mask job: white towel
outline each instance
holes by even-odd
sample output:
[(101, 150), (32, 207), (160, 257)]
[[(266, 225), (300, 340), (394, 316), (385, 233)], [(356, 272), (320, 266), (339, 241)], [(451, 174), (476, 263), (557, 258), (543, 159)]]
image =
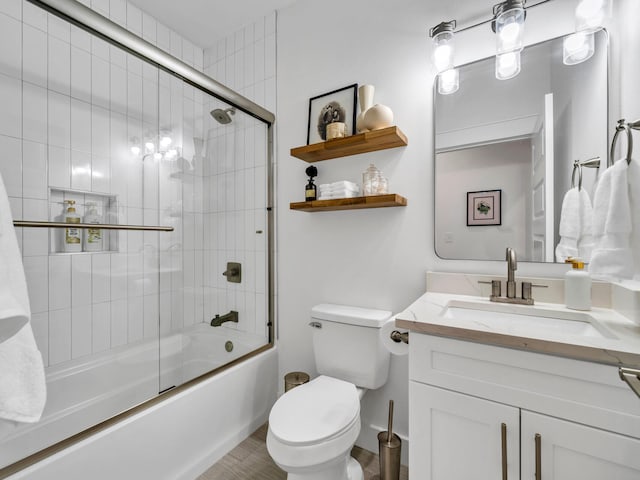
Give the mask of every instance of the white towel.
[(0, 419), (22, 422), (35, 422), (40, 419), (46, 400), (46, 389), (44, 369), (41, 355), (36, 345), (30, 323), (30, 310), (25, 276), (14, 228), (9, 203), (3, 181), (0, 175)]
[(0, 344), (17, 333), (21, 328), (29, 322), (30, 316), (30, 310), (25, 276), (13, 223), (10, 207), (3, 180), (0, 174)]
[(321, 191), (327, 192), (334, 191), (359, 191), (359, 185), (355, 183), (348, 181), (340, 181), (327, 184), (320, 184), (318, 188)]
[(559, 227), (560, 241), (556, 248), (556, 262), (563, 262), (568, 257), (582, 258), (587, 264), (590, 260), (593, 247), (592, 224), (593, 209), (588, 194), (585, 189), (579, 189), (575, 186), (567, 192), (563, 200)]
[(630, 246), (634, 259), (635, 269), (634, 267), (635, 274), (634, 278), (640, 281), (640, 160), (634, 158), (628, 166), (628, 173), (629, 195), (632, 225), (632, 232)]
[(328, 193), (320, 192), (318, 198), (320, 200), (332, 199), (349, 198), (353, 198), (359, 196), (358, 192), (346, 191), (341, 192), (334, 192)]
[(630, 246), (632, 228), (631, 208), (629, 192), (628, 165), (626, 159), (616, 161), (613, 166), (607, 169), (599, 180), (594, 198), (593, 234), (595, 244), (589, 270), (593, 277), (607, 279), (628, 279), (633, 277), (634, 271), (634, 263), (633, 252)]
[(33, 423), (40, 420), (46, 401), (46, 388), (44, 368), (41, 355), (36, 345), (30, 324), (26, 324), (15, 336), (0, 345), (0, 418), (17, 422)]

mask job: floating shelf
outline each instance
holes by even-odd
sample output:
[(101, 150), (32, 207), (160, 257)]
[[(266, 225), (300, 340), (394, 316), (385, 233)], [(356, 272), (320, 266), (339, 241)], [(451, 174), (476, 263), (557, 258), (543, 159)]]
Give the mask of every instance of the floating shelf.
[(358, 134), (342, 138), (335, 139), (300, 147), (292, 148), (290, 152), (292, 156), (311, 163), (335, 158), (358, 154), (392, 148), (404, 146), (408, 144), (407, 136), (396, 126), (392, 126), (386, 128)]
[(307, 212), (346, 210), (371, 208), (398, 207), (407, 205), (407, 199), (397, 194), (380, 195), (348, 198), (337, 199), (308, 201), (290, 203), (290, 209)]

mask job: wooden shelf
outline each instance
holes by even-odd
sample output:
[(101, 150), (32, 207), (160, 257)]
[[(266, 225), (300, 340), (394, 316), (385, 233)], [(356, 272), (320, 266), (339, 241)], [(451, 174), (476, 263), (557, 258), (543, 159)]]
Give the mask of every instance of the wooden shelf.
[(386, 128), (363, 133), (346, 137), (294, 148), (292, 148), (290, 152), (292, 156), (311, 163), (335, 158), (358, 154), (380, 150), (404, 146), (408, 144), (407, 136), (396, 126), (392, 126)]
[(397, 194), (380, 195), (348, 198), (337, 199), (308, 201), (290, 203), (290, 209), (307, 212), (331, 211), (372, 208), (394, 207), (407, 206), (407, 199)]

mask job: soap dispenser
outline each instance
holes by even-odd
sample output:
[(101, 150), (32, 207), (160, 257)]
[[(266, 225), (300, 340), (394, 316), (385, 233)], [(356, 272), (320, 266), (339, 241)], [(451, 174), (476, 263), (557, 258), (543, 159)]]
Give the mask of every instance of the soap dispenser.
[[(64, 233), (63, 245), (65, 252), (79, 252), (82, 250), (81, 235), (81, 230), (78, 228), (65, 228)], [(80, 223), (80, 216), (76, 213), (75, 204), (75, 200), (66, 200), (65, 202), (68, 206), (64, 214), (64, 223)]]
[[(86, 228), (84, 234), (84, 240), (83, 247), (84, 251), (93, 252), (103, 250), (103, 245), (102, 230), (98, 228)], [(98, 213), (97, 208), (97, 202), (86, 202), (87, 210), (84, 219), (84, 223), (91, 224), (97, 224), (101, 223), (101, 218)]]
[(572, 264), (572, 269), (566, 272), (565, 277), (565, 304), (567, 308), (586, 311), (591, 309), (591, 292), (592, 282), (590, 274), (584, 268), (584, 263), (581, 259), (569, 257), (565, 262)]
[(318, 174), (317, 168), (314, 166), (309, 166), (305, 171), (309, 178), (307, 185), (305, 187), (305, 201), (313, 201), (317, 199), (317, 188), (312, 179)]

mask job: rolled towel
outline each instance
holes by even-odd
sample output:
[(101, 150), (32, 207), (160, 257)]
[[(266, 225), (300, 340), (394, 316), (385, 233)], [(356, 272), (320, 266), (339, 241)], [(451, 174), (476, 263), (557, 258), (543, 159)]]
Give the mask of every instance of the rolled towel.
[(594, 247), (589, 270), (594, 277), (609, 279), (628, 279), (634, 276), (634, 263), (633, 252), (630, 245), (632, 229), (631, 208), (629, 196), (628, 165), (625, 158), (617, 161), (603, 173), (598, 183), (594, 199), (593, 231)]

